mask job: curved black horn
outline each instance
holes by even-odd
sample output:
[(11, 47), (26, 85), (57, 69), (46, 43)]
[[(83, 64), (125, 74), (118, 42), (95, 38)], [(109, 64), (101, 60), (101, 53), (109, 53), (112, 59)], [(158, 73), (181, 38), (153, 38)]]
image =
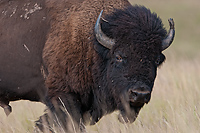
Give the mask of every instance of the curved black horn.
[(162, 42), (162, 51), (166, 49), (170, 46), (173, 41), (175, 34), (174, 22), (172, 18), (171, 18), (169, 19), (168, 19), (170, 27), (170, 29), (167, 36)]
[(101, 17), (103, 12), (103, 10), (102, 10), (96, 22), (95, 27), (95, 35), (98, 42), (105, 47), (111, 49), (115, 43), (114, 39), (112, 39), (105, 35), (101, 29), (100, 22)]

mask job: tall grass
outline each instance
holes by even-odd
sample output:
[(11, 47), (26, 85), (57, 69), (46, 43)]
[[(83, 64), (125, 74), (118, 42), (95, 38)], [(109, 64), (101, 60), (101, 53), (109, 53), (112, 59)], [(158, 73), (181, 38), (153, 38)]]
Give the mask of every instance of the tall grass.
[[(155, 84), (150, 103), (144, 106), (135, 122), (132, 124), (120, 124), (117, 119), (118, 112), (115, 112), (102, 118), (99, 123), (93, 126), (86, 126), (88, 133), (145, 133), (196, 133), (200, 132), (200, 59), (200, 36), (200, 15), (199, 10), (200, 4), (199, 0), (157, 0), (131, 0), (131, 4), (141, 4), (146, 6), (157, 13), (162, 19), (168, 30), (168, 25), (167, 18), (172, 17), (175, 19), (176, 35), (174, 43), (164, 53), (167, 58), (166, 62), (161, 67), (158, 71), (158, 75)], [(45, 106), (40, 103), (36, 103), (27, 101), (20, 101), (11, 103), (13, 111), (8, 118), (0, 107), (0, 133), (19, 133), (34, 132), (34, 122), (43, 112)]]

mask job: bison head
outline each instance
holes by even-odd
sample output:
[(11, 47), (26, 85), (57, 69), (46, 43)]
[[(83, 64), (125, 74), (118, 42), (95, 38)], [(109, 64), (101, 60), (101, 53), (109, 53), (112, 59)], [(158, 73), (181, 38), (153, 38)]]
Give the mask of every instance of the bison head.
[[(104, 89), (107, 94), (107, 104), (111, 107), (120, 110), (121, 114), (119, 118), (120, 121), (129, 122), (133, 122), (136, 118), (140, 110), (144, 105), (150, 101), (152, 89), (154, 84), (154, 81), (156, 77), (157, 67), (160, 66), (165, 59), (165, 57), (162, 53), (162, 51), (169, 47), (173, 40), (175, 32), (174, 27), (174, 23), (172, 19), (169, 19), (170, 29), (168, 35), (164, 28), (161, 19), (157, 15), (144, 7), (140, 6), (131, 6), (126, 9), (122, 10), (117, 10), (109, 15), (105, 16), (106, 21), (101, 20), (102, 11), (97, 20), (95, 27), (95, 34), (97, 42), (95, 48), (101, 57), (103, 61), (99, 64), (102, 68), (101, 67), (102, 79), (98, 78), (102, 83), (99, 82)], [(115, 105), (108, 104), (110, 103)], [(111, 102), (109, 101), (114, 100)]]

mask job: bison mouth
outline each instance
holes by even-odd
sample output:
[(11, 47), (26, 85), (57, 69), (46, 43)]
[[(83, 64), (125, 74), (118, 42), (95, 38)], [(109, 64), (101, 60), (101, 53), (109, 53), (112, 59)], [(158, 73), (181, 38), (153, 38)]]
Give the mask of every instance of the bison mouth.
[(127, 123), (130, 122), (130, 123), (134, 122), (138, 115), (140, 110), (144, 105), (146, 102), (146, 104), (150, 101), (151, 95), (151, 88), (145, 84), (138, 82), (138, 83), (133, 86), (132, 86), (125, 91), (121, 96), (121, 108), (119, 109), (121, 113), (119, 116), (119, 121), (123, 123)]
[(144, 105), (146, 103), (136, 102), (128, 102), (127, 104), (126, 102), (125, 106), (123, 102), (123, 109), (120, 110), (120, 114), (118, 116), (118, 120), (122, 123), (133, 123), (136, 119), (138, 115), (140, 110)]
[(132, 97), (129, 95), (127, 98), (124, 94), (124, 98), (122, 95), (121, 100), (121, 106), (120, 113), (118, 117), (118, 120), (122, 123), (133, 123), (136, 119), (138, 115), (140, 110), (144, 105), (145, 103), (146, 105), (149, 101), (151, 96), (148, 96), (147, 100), (141, 100), (141, 99), (139, 100)]

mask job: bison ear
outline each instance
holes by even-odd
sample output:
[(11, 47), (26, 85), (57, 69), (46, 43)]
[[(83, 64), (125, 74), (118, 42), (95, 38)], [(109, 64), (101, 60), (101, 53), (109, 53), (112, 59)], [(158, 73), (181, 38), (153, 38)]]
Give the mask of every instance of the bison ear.
[(161, 53), (157, 58), (155, 62), (156, 66), (158, 67), (164, 62), (166, 58), (164, 54)]

